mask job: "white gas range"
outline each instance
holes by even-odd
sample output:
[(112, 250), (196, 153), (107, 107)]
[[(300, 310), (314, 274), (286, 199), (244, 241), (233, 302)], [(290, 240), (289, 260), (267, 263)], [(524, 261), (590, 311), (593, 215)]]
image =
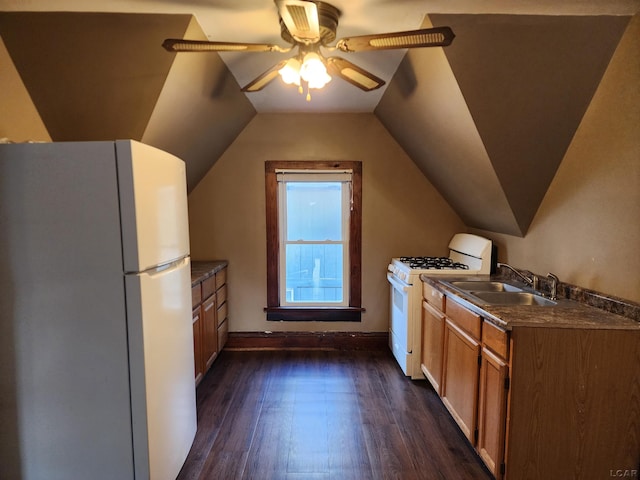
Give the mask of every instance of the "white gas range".
[(449, 243), (450, 257), (405, 257), (393, 258), (388, 267), (387, 278), (391, 286), (389, 344), (392, 351), (404, 373), (414, 379), (424, 379), (420, 366), (422, 290), (421, 274), (436, 275), (471, 275), (490, 274), (492, 257), (492, 244), (490, 240), (476, 235), (460, 233), (455, 235)]

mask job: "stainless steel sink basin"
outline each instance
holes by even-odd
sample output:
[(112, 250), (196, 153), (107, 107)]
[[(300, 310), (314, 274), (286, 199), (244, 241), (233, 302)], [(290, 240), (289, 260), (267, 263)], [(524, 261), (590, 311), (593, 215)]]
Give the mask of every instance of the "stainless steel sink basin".
[(520, 291), (514, 291), (510, 292), (506, 291), (471, 291), (470, 294), (488, 304), (495, 305), (526, 305), (549, 306), (557, 305), (557, 302), (533, 293)]
[(495, 281), (452, 281), (451, 285), (461, 290), (479, 292), (519, 292), (523, 290), (516, 286), (507, 283)]

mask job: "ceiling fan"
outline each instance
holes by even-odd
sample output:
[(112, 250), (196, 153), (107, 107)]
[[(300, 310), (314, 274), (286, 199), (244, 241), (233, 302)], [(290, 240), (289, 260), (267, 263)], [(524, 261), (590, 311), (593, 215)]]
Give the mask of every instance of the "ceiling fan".
[(285, 83), (297, 85), (301, 93), (307, 88), (307, 100), (310, 100), (309, 89), (323, 87), (331, 78), (331, 74), (339, 77), (364, 91), (372, 91), (384, 85), (384, 80), (339, 56), (326, 57), (321, 53), (320, 48), (332, 51), (336, 50), (347, 53), (364, 51), (426, 47), (440, 47), (450, 45), (455, 36), (449, 27), (428, 28), (408, 31), (348, 37), (340, 39), (332, 46), (336, 36), (340, 11), (330, 4), (316, 0), (275, 0), (278, 10), (282, 38), (291, 45), (284, 47), (274, 44), (225, 42), (175, 39), (166, 39), (163, 43), (163, 47), (170, 52), (206, 52), (210, 51), (223, 52), (276, 52), (285, 53), (297, 48), (297, 53), (288, 59), (281, 61), (243, 87), (241, 91), (248, 92), (260, 91), (280, 75)]

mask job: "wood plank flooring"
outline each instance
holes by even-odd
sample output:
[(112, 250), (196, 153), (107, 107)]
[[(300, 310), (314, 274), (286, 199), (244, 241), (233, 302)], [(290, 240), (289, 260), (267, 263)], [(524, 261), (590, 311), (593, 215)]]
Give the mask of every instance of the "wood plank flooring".
[(223, 351), (197, 389), (198, 431), (192, 448), (178, 479), (332, 480), (415, 479), (492, 479), (427, 381), (412, 381), (403, 375), (389, 352), (308, 350), (279, 351)]

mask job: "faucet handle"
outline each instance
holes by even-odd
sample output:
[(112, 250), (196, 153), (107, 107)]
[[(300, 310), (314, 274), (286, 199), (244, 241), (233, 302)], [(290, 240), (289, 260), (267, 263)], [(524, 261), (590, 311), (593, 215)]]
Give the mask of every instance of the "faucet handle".
[(557, 298), (557, 289), (559, 281), (559, 279), (556, 275), (552, 273), (547, 273), (547, 277), (551, 282), (550, 292), (550, 296), (552, 300), (556, 300)]

